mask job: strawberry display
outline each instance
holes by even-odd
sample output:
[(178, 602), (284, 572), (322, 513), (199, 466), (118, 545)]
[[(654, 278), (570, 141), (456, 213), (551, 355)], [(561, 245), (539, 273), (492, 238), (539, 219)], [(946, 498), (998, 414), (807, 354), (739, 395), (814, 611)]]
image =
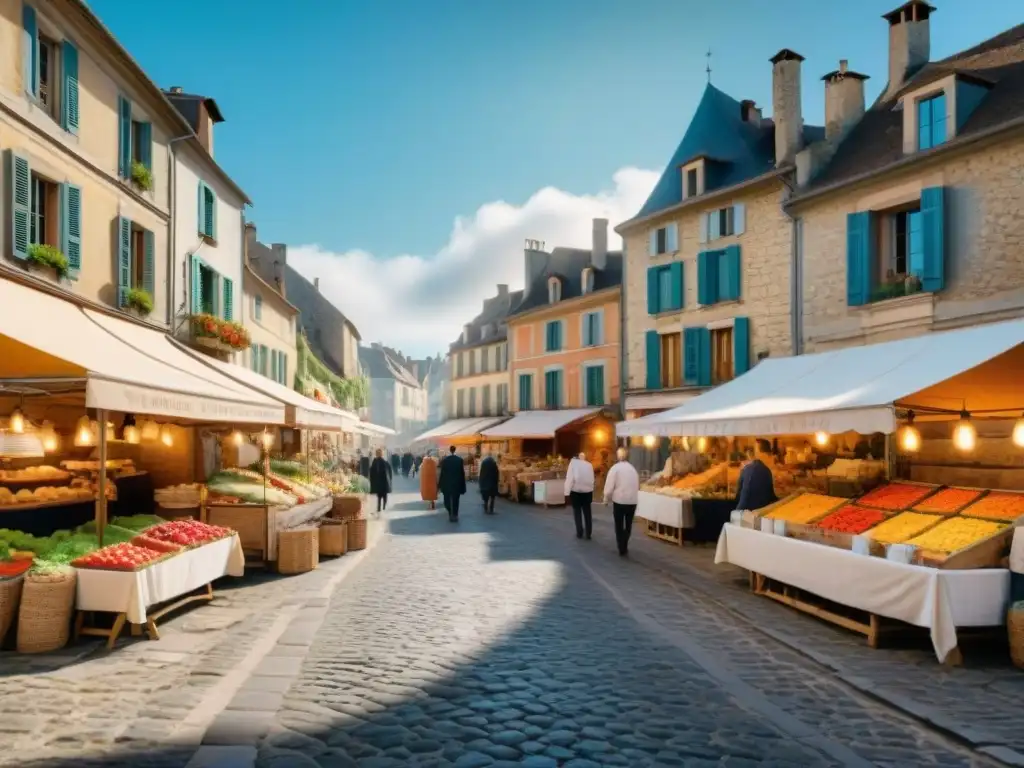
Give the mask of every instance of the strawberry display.
[(228, 536), (232, 533), (231, 529), (211, 525), (193, 520), (178, 520), (166, 522), (148, 529), (143, 533), (146, 537), (165, 542), (169, 542), (184, 547), (191, 547)]
[(137, 546), (163, 553), (172, 553), (179, 552), (183, 549), (183, 545), (174, 542), (157, 539), (145, 534), (142, 534), (132, 539), (131, 543)]
[(935, 490), (934, 486), (915, 485), (902, 483), (892, 483), (878, 487), (856, 501), (859, 505), (890, 510), (900, 510), (912, 508)]
[(840, 509), (831, 513), (817, 523), (817, 527), (824, 529), (843, 533), (860, 534), (880, 523), (885, 519), (885, 514), (878, 510), (850, 505), (846, 505)]
[(78, 558), (71, 563), (74, 567), (126, 571), (134, 571), (144, 567), (165, 556), (165, 554), (129, 543), (120, 543), (107, 546)]

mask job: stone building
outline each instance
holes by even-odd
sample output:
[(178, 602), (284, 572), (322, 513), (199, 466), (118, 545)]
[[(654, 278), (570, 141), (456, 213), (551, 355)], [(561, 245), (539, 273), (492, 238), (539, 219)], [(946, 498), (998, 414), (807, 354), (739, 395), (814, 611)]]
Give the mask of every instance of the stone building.
[(464, 326), (462, 335), (448, 347), (452, 381), (448, 406), (451, 418), (460, 418), (507, 415), (509, 409), (509, 361), (507, 335), (507, 318), (510, 312), (522, 299), (523, 291), (509, 291), (507, 285), (498, 285), (496, 296), (484, 300), (482, 312)]
[(285, 283), (282, 278), (287, 261), (287, 250), (283, 244), (264, 245), (258, 241), (256, 225), (246, 221), (244, 246), (243, 293), (237, 319), (250, 331), (251, 347), (239, 362), (259, 373), (293, 389), (298, 358), (296, 343), (296, 328), (299, 309), (288, 300)]
[(300, 308), (300, 325), (313, 352), (334, 374), (343, 378), (354, 378), (361, 375), (359, 360), (359, 343), (362, 337), (353, 322), (319, 290), (319, 277), (309, 281), (288, 264), (284, 271), (289, 299)]
[(427, 391), (410, 369), (408, 360), (399, 352), (374, 341), (370, 346), (360, 346), (358, 352), (360, 364), (364, 375), (369, 379), (370, 391), (369, 419), (374, 423), (394, 430), (396, 434), (389, 442), (394, 446), (406, 446), (425, 428), (428, 416), (428, 402)]

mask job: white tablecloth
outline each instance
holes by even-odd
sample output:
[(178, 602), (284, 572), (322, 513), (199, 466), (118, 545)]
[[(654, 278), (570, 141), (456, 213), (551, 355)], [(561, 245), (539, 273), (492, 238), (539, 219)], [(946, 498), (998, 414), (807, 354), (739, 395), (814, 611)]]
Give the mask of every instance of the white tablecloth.
[(229, 537), (176, 555), (135, 572), (120, 572), (81, 568), (77, 569), (77, 589), (76, 608), (80, 610), (119, 613), (126, 612), (128, 621), (138, 624), (146, 621), (148, 607), (170, 600), (199, 588), (225, 575), (244, 576), (244, 556), (237, 534)]
[(551, 480), (534, 481), (534, 503), (540, 504), (544, 503), (557, 505), (564, 504), (566, 500), (565, 485), (565, 479), (549, 479)]
[(897, 563), (884, 559), (726, 524), (719, 538), (715, 562), (733, 564), (843, 605), (929, 629), (937, 657), (942, 661), (957, 644), (956, 627), (998, 626), (1004, 624), (1009, 594), (1009, 571), (1004, 569), (947, 570)]
[(683, 499), (646, 491), (640, 491), (638, 495), (638, 502), (636, 516), (660, 524), (677, 528), (694, 528), (692, 505), (689, 499)]

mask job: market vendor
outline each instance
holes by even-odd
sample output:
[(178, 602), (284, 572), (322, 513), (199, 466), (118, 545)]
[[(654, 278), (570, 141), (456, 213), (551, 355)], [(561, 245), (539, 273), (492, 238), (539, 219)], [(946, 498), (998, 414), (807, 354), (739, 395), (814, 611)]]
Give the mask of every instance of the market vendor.
[(774, 489), (774, 480), (771, 470), (763, 459), (771, 454), (771, 446), (767, 441), (759, 439), (757, 443), (757, 453), (748, 450), (749, 459), (741, 471), (737, 486), (737, 495), (736, 510), (757, 510), (775, 502), (777, 498)]

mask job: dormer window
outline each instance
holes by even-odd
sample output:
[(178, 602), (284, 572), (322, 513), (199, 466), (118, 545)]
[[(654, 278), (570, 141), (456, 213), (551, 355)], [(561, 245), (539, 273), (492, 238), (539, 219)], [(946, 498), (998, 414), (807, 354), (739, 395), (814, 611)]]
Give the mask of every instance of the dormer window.
[(947, 116), (946, 105), (947, 101), (945, 91), (922, 98), (917, 101), (918, 133), (918, 150), (925, 150), (941, 145), (947, 140)]
[(687, 200), (698, 196), (704, 193), (705, 189), (705, 168), (704, 159), (700, 158), (682, 166), (682, 199)]
[(550, 277), (548, 283), (549, 303), (554, 304), (561, 300), (561, 281), (556, 277)]
[(587, 294), (593, 292), (594, 288), (594, 280), (595, 276), (593, 268), (587, 267), (582, 272), (581, 285), (583, 294)]
[(903, 93), (899, 98), (897, 106), (902, 105), (903, 141), (903, 152), (907, 155), (940, 147), (960, 136), (975, 110), (989, 93), (991, 83), (976, 77), (959, 74), (951, 74), (936, 80), (930, 81), (911, 91)]

